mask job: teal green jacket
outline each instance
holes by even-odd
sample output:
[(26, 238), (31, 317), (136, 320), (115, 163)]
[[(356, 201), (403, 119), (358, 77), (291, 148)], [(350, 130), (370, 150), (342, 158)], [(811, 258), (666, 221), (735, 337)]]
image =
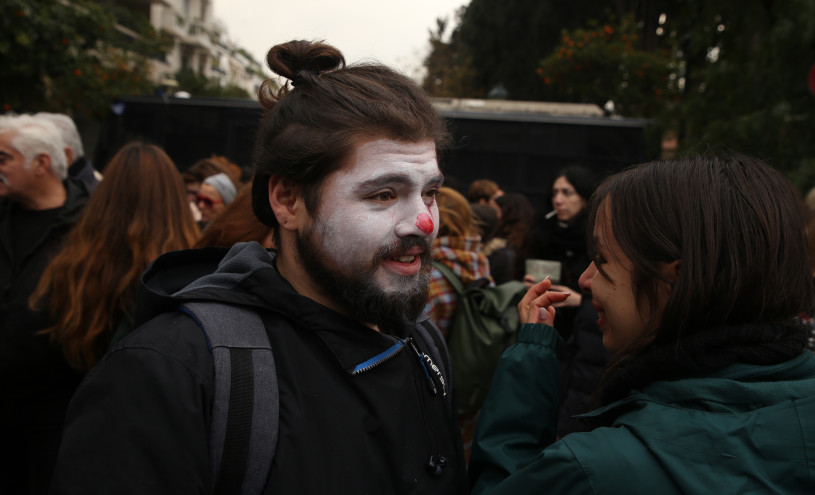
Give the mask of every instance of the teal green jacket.
[(584, 433), (573, 433), (555, 443), (558, 403), (558, 361), (555, 349), (560, 340), (552, 326), (524, 324), (520, 331), (517, 344), (504, 351), (478, 422), (469, 469), (474, 494), (663, 494), (815, 494), (815, 354), (807, 352), (787, 362), (773, 366), (733, 365), (706, 377), (653, 382), (623, 399), (586, 415), (609, 425)]

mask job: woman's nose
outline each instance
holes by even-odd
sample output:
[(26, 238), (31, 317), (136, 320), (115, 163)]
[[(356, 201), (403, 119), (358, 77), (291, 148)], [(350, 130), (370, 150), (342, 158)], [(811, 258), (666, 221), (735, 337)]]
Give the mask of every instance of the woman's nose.
[(597, 269), (594, 262), (592, 262), (581, 275), (578, 282), (579, 287), (583, 290), (590, 293), (591, 291), (591, 283), (594, 276), (597, 272)]

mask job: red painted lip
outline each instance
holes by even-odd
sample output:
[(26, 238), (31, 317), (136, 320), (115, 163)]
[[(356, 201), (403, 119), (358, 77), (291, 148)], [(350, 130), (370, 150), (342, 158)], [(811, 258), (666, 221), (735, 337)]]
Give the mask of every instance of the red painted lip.
[(421, 259), (419, 255), (423, 250), (419, 249), (419, 253), (414, 253), (404, 254), (407, 256), (414, 256), (413, 260), (409, 263), (403, 263), (391, 258), (386, 258), (381, 265), (388, 270), (399, 275), (406, 276), (414, 276), (420, 272), (422, 265)]

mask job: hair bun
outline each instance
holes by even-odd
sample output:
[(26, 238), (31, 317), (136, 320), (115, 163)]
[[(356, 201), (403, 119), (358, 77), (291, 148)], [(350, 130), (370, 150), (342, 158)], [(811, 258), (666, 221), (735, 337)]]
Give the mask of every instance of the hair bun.
[(277, 45), (271, 48), (267, 54), (267, 63), (270, 69), (275, 73), (290, 80), (295, 81), (299, 84), (325, 72), (345, 67), (345, 60), (342, 54), (337, 48), (322, 42), (316, 41), (296, 40)]

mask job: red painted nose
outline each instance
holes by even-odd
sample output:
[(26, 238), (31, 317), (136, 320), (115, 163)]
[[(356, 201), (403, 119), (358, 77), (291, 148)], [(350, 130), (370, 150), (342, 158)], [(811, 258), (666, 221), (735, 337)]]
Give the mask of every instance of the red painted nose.
[(433, 232), (434, 228), (434, 224), (432, 218), (426, 213), (422, 213), (417, 216), (416, 227), (424, 233), (429, 234)]

